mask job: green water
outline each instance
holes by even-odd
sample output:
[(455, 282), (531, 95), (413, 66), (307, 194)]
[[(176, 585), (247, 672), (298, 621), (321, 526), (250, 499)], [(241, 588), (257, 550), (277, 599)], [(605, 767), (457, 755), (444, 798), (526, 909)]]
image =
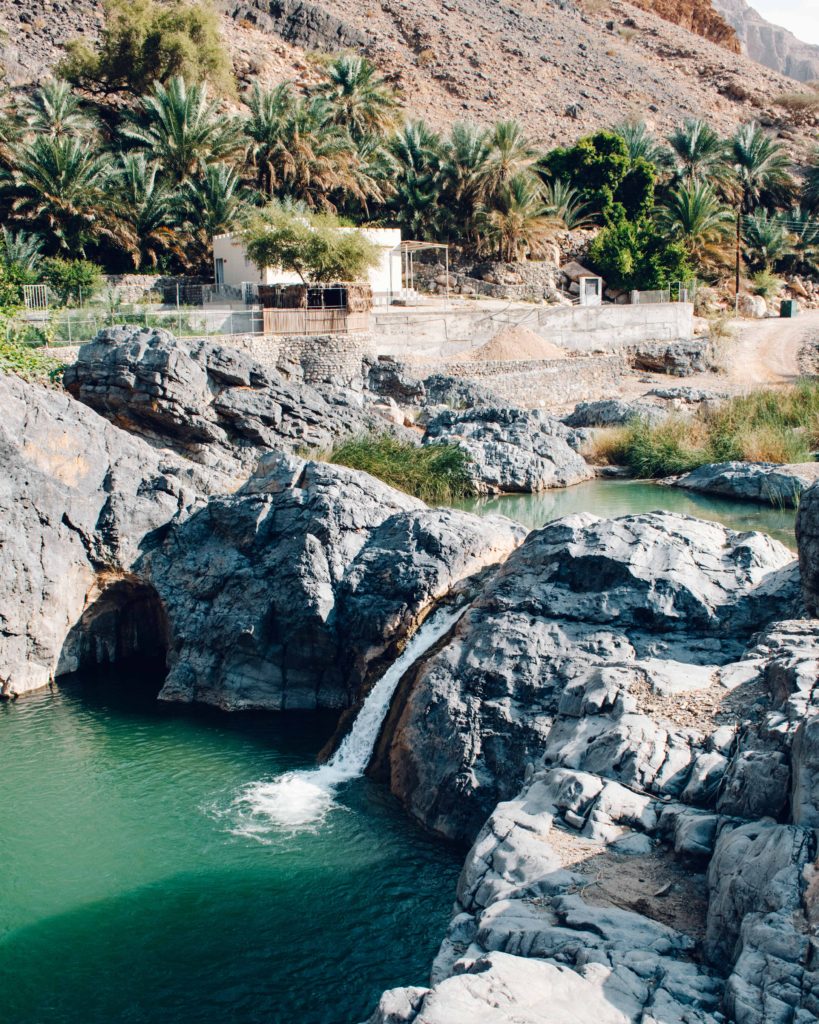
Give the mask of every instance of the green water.
[[(383, 787), (361, 778), (341, 787), (333, 810), (310, 831), (288, 832), (248, 817), (238, 797), (285, 773), (312, 766), (335, 723), (324, 716), (233, 715), (157, 704), (158, 673), (130, 674), (121, 669), (0, 708), (0, 1024), (356, 1024), (366, 1018), (383, 988), (424, 982), (449, 916), (461, 854), (412, 825)], [(467, 503), (482, 513), (501, 512), (532, 527), (576, 511), (612, 516), (663, 508), (718, 520), (738, 530), (761, 529), (793, 546), (793, 513), (696, 495), (647, 483), (595, 481), (563, 491)]]
[(113, 671), (109, 678), (0, 706), (0, 1023), (5, 1024), (256, 1024), (354, 1024), (367, 1018), (383, 988), (424, 982), (448, 920), (462, 854), (416, 828), (382, 787), (360, 778), (338, 792), (338, 806), (313, 832), (241, 834), (243, 820), (233, 801), (249, 784), (313, 764), (334, 723), (321, 716), (230, 715), (163, 707), (142, 689), (132, 677)]
[(795, 548), (794, 529), (795, 511), (693, 493), (681, 489), (639, 481), (599, 479), (587, 482), (567, 489), (548, 491), (537, 494), (508, 495), (492, 499), (475, 499), (460, 503), (460, 507), (483, 514), (503, 514), (531, 528), (538, 528), (555, 519), (578, 512), (589, 512), (602, 517), (613, 517), (659, 510), (673, 511), (720, 522), (737, 531), (758, 530), (769, 534), (791, 548)]

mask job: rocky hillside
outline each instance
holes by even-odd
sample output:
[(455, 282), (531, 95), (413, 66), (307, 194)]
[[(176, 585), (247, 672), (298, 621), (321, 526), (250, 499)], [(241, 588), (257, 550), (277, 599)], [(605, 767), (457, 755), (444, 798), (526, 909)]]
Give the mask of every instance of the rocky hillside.
[(765, 66), (798, 80), (806, 82), (819, 79), (819, 46), (811, 45), (803, 42), (787, 29), (769, 22), (744, 0), (714, 0), (714, 6), (735, 29), (744, 53)]
[(740, 42), (732, 25), (715, 9), (710, 0), (691, 0), (687, 3), (678, 3), (673, 0), (633, 0), (634, 5), (646, 11), (652, 12), (664, 19), (685, 28), (693, 33), (718, 44), (735, 53), (740, 53)]
[[(368, 54), (403, 93), (407, 111), (444, 127), (456, 117), (484, 121), (503, 116), (519, 117), (542, 145), (562, 143), (588, 131), (632, 117), (645, 119), (657, 130), (666, 131), (686, 117), (704, 115), (726, 133), (742, 120), (756, 119), (785, 133), (799, 152), (815, 129), (812, 119), (795, 127), (772, 100), (793, 88), (792, 81), (655, 14), (617, 0), (610, 3), (526, 0), (515, 4), (485, 0), (416, 0), (381, 0), (377, 5), (355, 0), (301, 2), (296, 0), (221, 0), (225, 37), (241, 80), (257, 76), (273, 82), (289, 77), (307, 83), (318, 73), (310, 52), (355, 48)], [(101, 3), (89, 0), (69, 4), (62, 0), (0, 0), (0, 26), (6, 30), (0, 56), (12, 85), (42, 79), (58, 58), (63, 40), (79, 34), (92, 39), (101, 28)], [(692, 14), (690, 27), (702, 30), (701, 19)]]

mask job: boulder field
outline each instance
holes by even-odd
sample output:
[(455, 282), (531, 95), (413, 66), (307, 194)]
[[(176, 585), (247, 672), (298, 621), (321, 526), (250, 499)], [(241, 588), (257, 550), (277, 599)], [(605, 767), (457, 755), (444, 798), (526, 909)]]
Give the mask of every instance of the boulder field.
[[(567, 517), (528, 534), (509, 520), (428, 507), (367, 475), (304, 457), (298, 451), (371, 426), (371, 399), (310, 389), (209, 342), (185, 349), (162, 332), (114, 330), (84, 348), (66, 376), (71, 395), (2, 376), (0, 554), (8, 589), (0, 615), (0, 687), (9, 698), (43, 687), (67, 672), (136, 655), (162, 656), (168, 668), (161, 698), (233, 709), (353, 708), (427, 615), (443, 601), (464, 610), (449, 632), (407, 671), (397, 687), (369, 768), (422, 824), (468, 848), (452, 917), (426, 986), (389, 990), (374, 1010), (369, 1024), (807, 1024), (819, 1017), (819, 882), (816, 871), (819, 794), (819, 620), (819, 497), (819, 483), (802, 491), (797, 522), (799, 561), (783, 546), (760, 533), (739, 533), (685, 516), (659, 512), (605, 520), (589, 514)], [(523, 480), (530, 471), (514, 461), (525, 451), (559, 481), (553, 441), (575, 457), (576, 432), (543, 416), (523, 417), (481, 401), (466, 409), (424, 408), (428, 437), (484, 443), (487, 489), (510, 464)]]

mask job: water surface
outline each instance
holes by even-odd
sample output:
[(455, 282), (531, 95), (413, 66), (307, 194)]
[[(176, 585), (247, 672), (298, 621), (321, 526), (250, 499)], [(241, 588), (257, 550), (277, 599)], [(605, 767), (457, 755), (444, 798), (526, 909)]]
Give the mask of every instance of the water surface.
[(125, 672), (112, 670), (110, 678), (63, 687), (59, 691), (0, 706), (0, 744), (3, 786), (0, 798), (0, 1022), (13, 1024), (351, 1024), (366, 1019), (384, 988), (424, 982), (449, 918), (462, 853), (415, 827), (384, 788), (360, 777), (339, 788), (332, 811), (311, 832), (264, 827), (249, 835), (240, 800), (251, 784), (310, 767), (335, 724), (323, 716), (232, 715), (166, 707), (155, 702), (156, 684), (144, 691)]
[(503, 514), (533, 529), (566, 515), (586, 511), (602, 517), (613, 517), (662, 510), (687, 514), (703, 519), (717, 521), (737, 531), (758, 530), (769, 534), (795, 550), (794, 526), (795, 512), (791, 509), (780, 509), (769, 506), (700, 494), (673, 487), (643, 481), (598, 479), (560, 490), (551, 490), (537, 494), (507, 495), (490, 499), (473, 499), (458, 506), (482, 514)]

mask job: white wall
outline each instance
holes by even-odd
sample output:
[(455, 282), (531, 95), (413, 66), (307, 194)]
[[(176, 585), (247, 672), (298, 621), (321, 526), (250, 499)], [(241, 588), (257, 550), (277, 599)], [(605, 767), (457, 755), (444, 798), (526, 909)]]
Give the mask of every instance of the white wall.
[[(302, 283), (297, 274), (289, 273), (273, 268), (267, 268), (262, 272), (248, 259), (240, 239), (228, 234), (213, 237), (214, 273), (216, 280), (216, 261), (221, 259), (223, 263), (223, 284), (239, 289), (244, 281), (256, 284), (281, 284)], [(379, 265), (369, 271), (368, 281), (374, 293), (383, 293), (400, 290), (401, 285), (401, 261), (400, 252), (395, 251), (401, 241), (401, 229), (368, 228), (360, 229), (350, 228), (345, 230), (360, 230), (363, 235), (380, 249)]]

